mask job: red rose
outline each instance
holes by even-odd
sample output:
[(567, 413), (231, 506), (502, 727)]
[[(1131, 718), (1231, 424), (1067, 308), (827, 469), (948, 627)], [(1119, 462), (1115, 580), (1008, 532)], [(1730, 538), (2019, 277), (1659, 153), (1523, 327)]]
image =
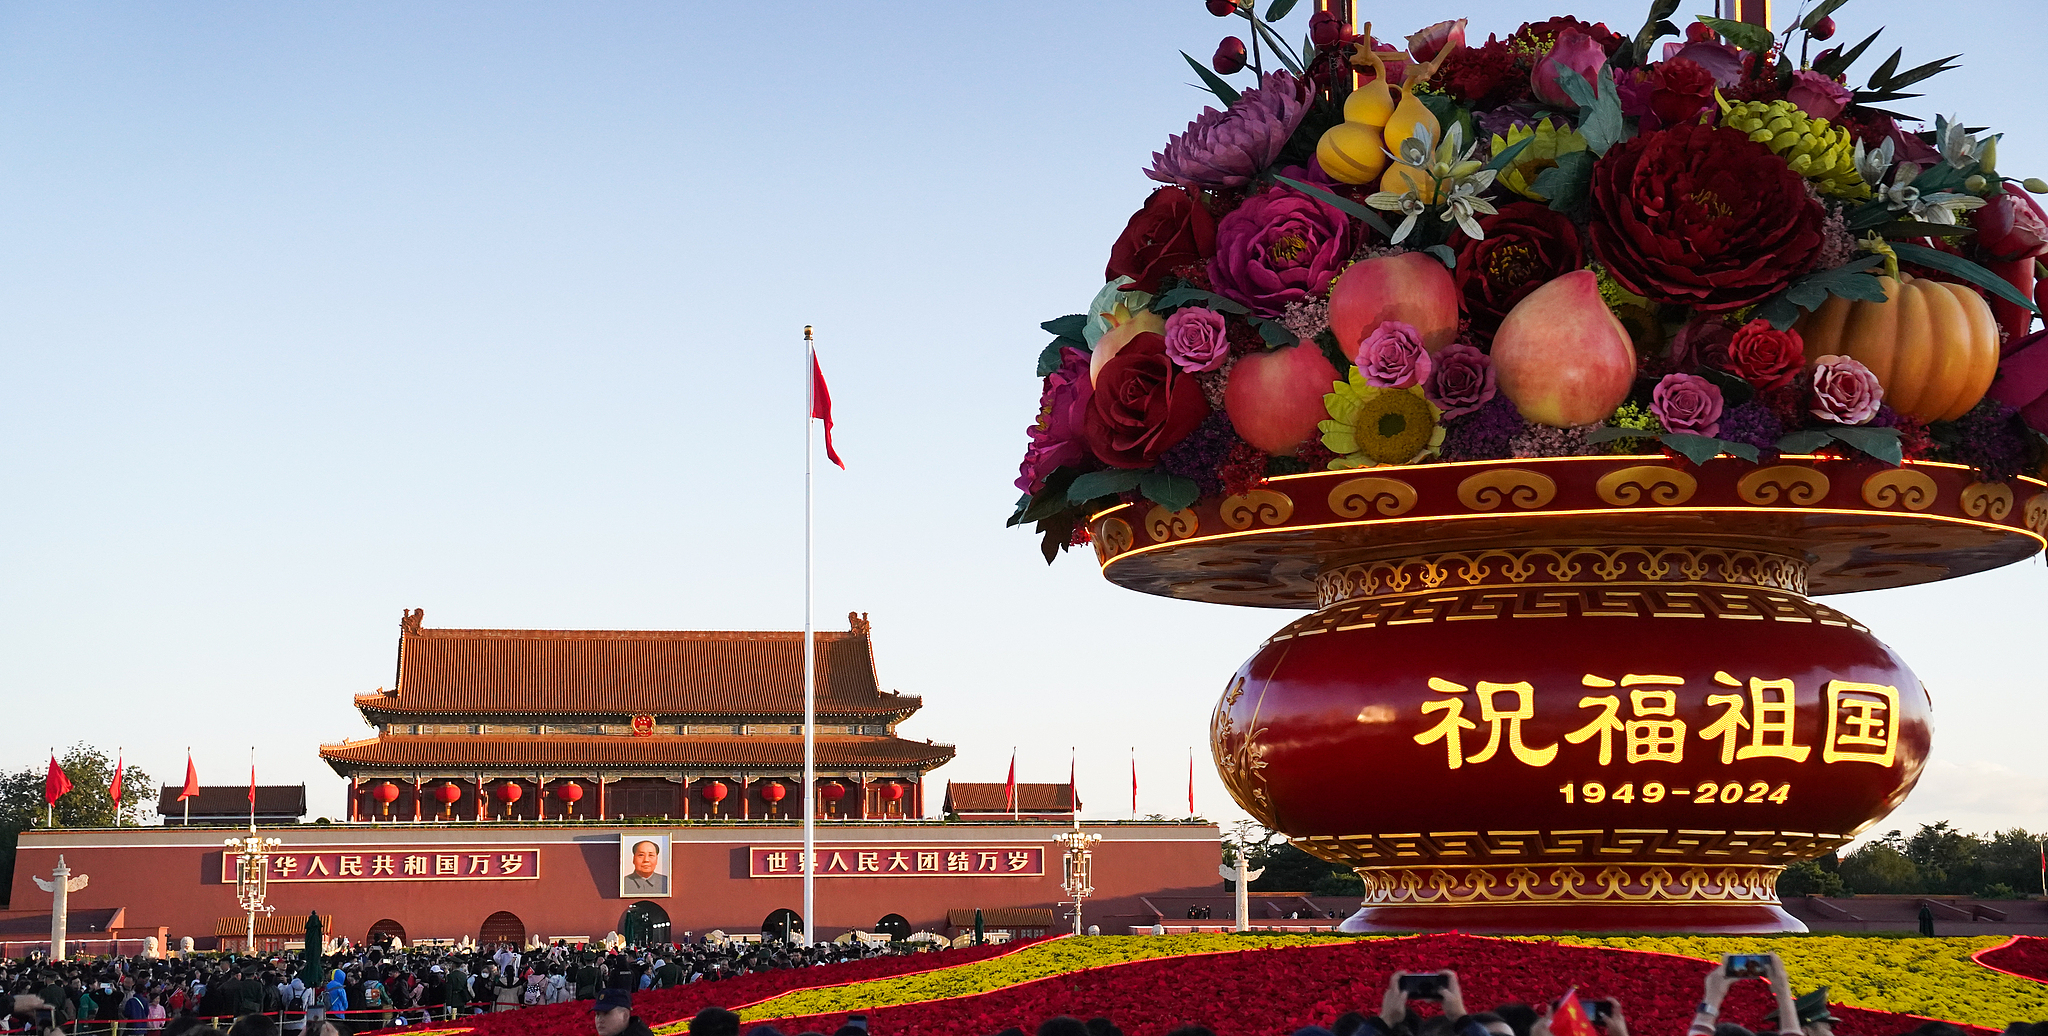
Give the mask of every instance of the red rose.
[(1162, 454), (1188, 436), (1210, 414), (1210, 406), (1194, 376), (1180, 369), (1166, 356), (1164, 336), (1148, 331), (1137, 335), (1098, 371), (1084, 433), (1089, 447), (1105, 465), (1130, 469), (1150, 468)]
[(1804, 366), (1804, 348), (1802, 338), (1796, 330), (1777, 331), (1766, 320), (1754, 320), (1734, 333), (1726, 348), (1727, 364), (1731, 372), (1758, 389), (1776, 388), (1789, 384)]
[(1712, 104), (1717, 81), (1712, 73), (1696, 62), (1680, 58), (1659, 63), (1652, 74), (1651, 108), (1663, 125), (1674, 125), (1691, 120)]
[(1516, 303), (1545, 282), (1585, 265), (1584, 249), (1577, 230), (1569, 218), (1539, 203), (1515, 202), (1502, 206), (1497, 214), (1480, 220), (1485, 238), (1476, 240), (1461, 235), (1454, 282), (1461, 296), (1461, 307), (1476, 331), (1489, 337)]
[(1592, 194), (1596, 215), (1589, 227), (1596, 255), (1623, 287), (1653, 300), (1718, 313), (1759, 302), (1811, 267), (1821, 244), (1821, 207), (1807, 196), (1804, 180), (1766, 147), (1739, 130), (1685, 124), (1643, 134), (1617, 146), (1594, 166)]
[(1161, 278), (1177, 267), (1200, 265), (1215, 253), (1215, 219), (1196, 197), (1184, 188), (1173, 186), (1156, 190), (1133, 216), (1113, 246), (1104, 277), (1109, 282), (1123, 275), (1133, 278), (1135, 290), (1151, 293), (1158, 291)]

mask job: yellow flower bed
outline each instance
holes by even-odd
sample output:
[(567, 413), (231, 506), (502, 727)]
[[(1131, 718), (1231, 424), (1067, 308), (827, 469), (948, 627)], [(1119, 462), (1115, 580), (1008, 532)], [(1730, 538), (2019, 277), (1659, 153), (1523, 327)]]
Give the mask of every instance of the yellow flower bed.
[(1352, 941), (1356, 936), (1263, 936), (1248, 944), (1247, 937), (1221, 934), (1070, 937), (989, 960), (933, 971), (830, 988), (794, 991), (740, 1011), (743, 1021), (804, 1016), (851, 1010), (869, 1010), (896, 1005), (979, 994), (1053, 976), (1100, 967), (1162, 957), (1228, 951), (1255, 952), (1259, 950)]
[(2001, 936), (1965, 938), (1887, 938), (1815, 935), (1766, 938), (1744, 937), (1562, 937), (1537, 939), (1570, 945), (1634, 949), (1718, 961), (1723, 953), (1779, 953), (1798, 993), (1826, 984), (1835, 1003), (1877, 1010), (1912, 1014), (2000, 1029), (2011, 1022), (2048, 1019), (2048, 985), (1996, 972), (1969, 959), (1972, 953), (2007, 941)]

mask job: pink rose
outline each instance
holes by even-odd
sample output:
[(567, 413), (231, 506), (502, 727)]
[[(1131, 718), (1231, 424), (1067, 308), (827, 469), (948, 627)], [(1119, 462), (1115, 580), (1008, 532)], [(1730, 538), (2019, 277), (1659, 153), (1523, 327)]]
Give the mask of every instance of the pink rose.
[(1424, 390), (1426, 398), (1440, 409), (1444, 419), (1455, 418), (1474, 411), (1494, 399), (1496, 394), (1496, 375), (1488, 355), (1473, 346), (1462, 343), (1454, 343), (1444, 347), (1431, 358), (1432, 372), (1426, 380)]
[(1607, 54), (1601, 44), (1588, 35), (1574, 28), (1568, 28), (1560, 32), (1552, 49), (1536, 63), (1531, 72), (1531, 88), (1537, 99), (1557, 107), (1576, 107), (1558, 80), (1560, 71), (1569, 67), (1597, 89), (1599, 70), (1606, 64)]
[(1830, 120), (1837, 119), (1853, 98), (1852, 92), (1834, 79), (1810, 70), (1794, 72), (1794, 80), (1785, 98), (1810, 117)]
[(1724, 403), (1720, 389), (1706, 378), (1685, 374), (1671, 374), (1665, 376), (1652, 391), (1651, 410), (1668, 432), (1683, 433), (1712, 437), (1718, 434)]
[(1465, 46), (1465, 29), (1468, 19), (1438, 22), (1405, 38), (1409, 46), (1408, 54), (1413, 61), (1427, 63), (1446, 50), (1454, 50)]
[(1368, 384), (1379, 387), (1402, 389), (1410, 388), (1427, 381), (1433, 366), (1431, 357), (1424, 345), (1420, 332), (1410, 324), (1398, 321), (1386, 321), (1365, 335), (1356, 356), (1356, 366)]
[(1176, 311), (1166, 320), (1163, 332), (1167, 357), (1183, 369), (1190, 372), (1212, 371), (1221, 367), (1230, 354), (1224, 316), (1214, 311), (1199, 307), (1185, 307)]
[(1816, 360), (1813, 383), (1814, 405), (1810, 412), (1821, 419), (1847, 425), (1858, 425), (1869, 421), (1876, 413), (1883, 399), (1883, 389), (1877, 378), (1866, 366), (1848, 356), (1824, 355)]

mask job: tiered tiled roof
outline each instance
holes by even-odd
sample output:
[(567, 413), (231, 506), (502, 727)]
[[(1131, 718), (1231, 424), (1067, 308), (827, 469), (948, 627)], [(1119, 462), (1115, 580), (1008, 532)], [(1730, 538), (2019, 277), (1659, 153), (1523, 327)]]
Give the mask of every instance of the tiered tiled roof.
[[(668, 736), (637, 738), (618, 736), (487, 736), (441, 737), (389, 735), (321, 747), (321, 757), (341, 770), (380, 766), (416, 769), (442, 767), (459, 771), (466, 767), (583, 770), (683, 767), (704, 768), (745, 767), (752, 768), (801, 767), (803, 742), (801, 736), (757, 735), (724, 737)], [(953, 746), (886, 737), (821, 736), (816, 739), (817, 765), (822, 768), (933, 768), (953, 758)]]
[[(354, 703), (372, 720), (443, 716), (715, 716), (796, 717), (803, 712), (803, 634), (793, 632), (514, 630), (423, 629), (419, 610), (403, 621), (396, 689), (357, 696)], [(816, 632), (816, 710), (820, 718), (901, 719), (922, 706), (919, 697), (882, 692), (876, 680), (866, 620), (854, 615), (850, 632)]]
[[(948, 782), (944, 806), (946, 812), (964, 814), (976, 813), (1007, 814), (1012, 812), (1005, 783)], [(1023, 814), (1067, 813), (1074, 811), (1072, 789), (1068, 784), (1018, 783), (1016, 812)]]

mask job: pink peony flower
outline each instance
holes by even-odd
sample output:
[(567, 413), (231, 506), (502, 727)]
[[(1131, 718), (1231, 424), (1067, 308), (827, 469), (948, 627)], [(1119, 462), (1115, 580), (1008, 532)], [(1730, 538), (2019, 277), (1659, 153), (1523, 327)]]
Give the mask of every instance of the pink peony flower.
[(1459, 417), (1477, 410), (1496, 397), (1496, 375), (1488, 355), (1475, 347), (1464, 343), (1453, 343), (1442, 348), (1432, 358), (1432, 370), (1425, 382), (1425, 397), (1441, 410), (1443, 419)]
[(1709, 39), (1691, 41), (1683, 44), (1669, 43), (1664, 44), (1663, 59), (1669, 61), (1680, 58), (1694, 62), (1713, 74), (1719, 86), (1723, 88), (1732, 88), (1741, 82), (1751, 59), (1745, 51), (1731, 45)]
[(1066, 347), (1061, 350), (1062, 366), (1044, 379), (1039, 419), (1026, 429), (1030, 441), (1015, 484), (1023, 492), (1036, 493), (1043, 487), (1045, 478), (1059, 467), (1079, 464), (1090, 459), (1090, 452), (1082, 435), (1093, 391), (1089, 375), (1090, 355), (1082, 350)]
[(1216, 233), (1216, 251), (1207, 268), (1215, 292), (1247, 306), (1256, 316), (1277, 318), (1290, 303), (1327, 293), (1331, 281), (1350, 256), (1352, 245), (1349, 221), (1340, 210), (1290, 190), (1270, 190), (1248, 198), (1219, 222)]
[(1356, 366), (1369, 385), (1383, 388), (1406, 389), (1424, 383), (1429, 377), (1433, 364), (1419, 331), (1412, 325), (1399, 321), (1385, 321), (1365, 335), (1357, 351)]
[(1531, 74), (1531, 88), (1537, 99), (1556, 107), (1576, 107), (1558, 80), (1560, 70), (1568, 68), (1576, 72), (1597, 89), (1600, 69), (1606, 64), (1607, 54), (1601, 44), (1576, 28), (1568, 28), (1560, 32), (1552, 49), (1534, 64)]
[(1465, 45), (1466, 18), (1453, 21), (1438, 22), (1406, 37), (1410, 59), (1416, 62), (1427, 63), (1446, 50), (1454, 50)]
[(1815, 416), (1828, 421), (1848, 425), (1858, 425), (1869, 421), (1876, 413), (1883, 399), (1883, 388), (1873, 372), (1854, 358), (1837, 355), (1823, 355), (1816, 360), (1813, 379), (1814, 405), (1810, 411)]
[(1154, 153), (1147, 176), (1161, 182), (1196, 188), (1243, 186), (1274, 161), (1308, 110), (1298, 82), (1284, 70), (1267, 74), (1256, 87), (1245, 90), (1225, 112), (1206, 107), (1184, 133), (1170, 137), (1163, 151)]
[(1719, 388), (1705, 378), (1687, 374), (1668, 374), (1653, 389), (1650, 409), (1668, 432), (1683, 433), (1712, 437), (1717, 434), (1724, 406), (1723, 396)]
[(1167, 357), (1183, 369), (1192, 372), (1212, 371), (1221, 367), (1230, 354), (1230, 346), (1227, 340), (1225, 320), (1221, 314), (1203, 307), (1183, 307), (1167, 318), (1163, 332)]
[(1728, 349), (1734, 333), (1720, 318), (1710, 315), (1697, 316), (1678, 331), (1672, 339), (1669, 348), (1672, 365), (1681, 371), (1703, 368), (1725, 368), (1728, 361)]
[(1802, 70), (1794, 73), (1794, 80), (1785, 98), (1810, 117), (1831, 120), (1837, 119), (1853, 98), (1852, 92), (1834, 79), (1811, 70)]

